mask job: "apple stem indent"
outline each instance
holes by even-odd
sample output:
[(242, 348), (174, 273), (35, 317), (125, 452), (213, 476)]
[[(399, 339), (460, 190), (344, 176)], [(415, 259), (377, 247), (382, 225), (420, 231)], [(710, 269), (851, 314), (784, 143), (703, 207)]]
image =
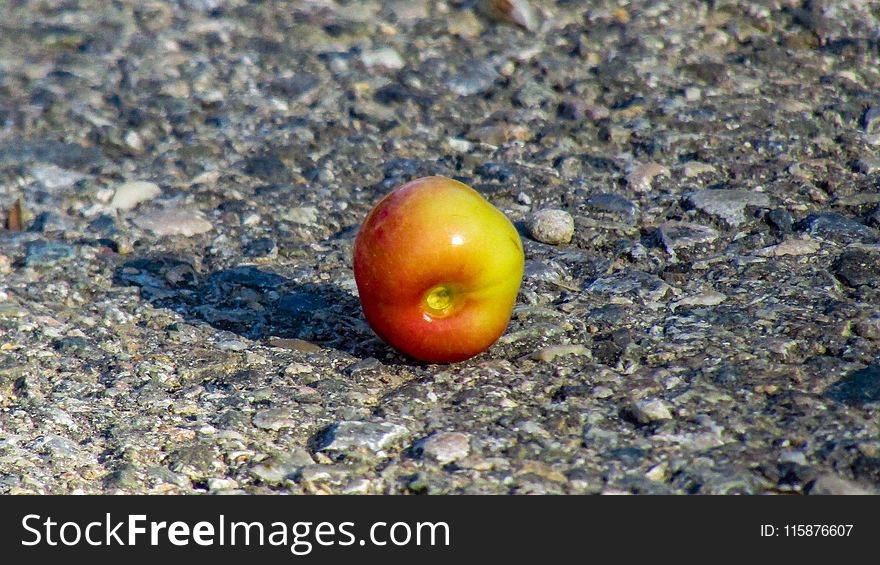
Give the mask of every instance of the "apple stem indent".
[(443, 316), (448, 314), (449, 310), (453, 303), (454, 298), (452, 289), (448, 286), (444, 285), (440, 285), (431, 289), (426, 296), (425, 303), (429, 314), (433, 316)]

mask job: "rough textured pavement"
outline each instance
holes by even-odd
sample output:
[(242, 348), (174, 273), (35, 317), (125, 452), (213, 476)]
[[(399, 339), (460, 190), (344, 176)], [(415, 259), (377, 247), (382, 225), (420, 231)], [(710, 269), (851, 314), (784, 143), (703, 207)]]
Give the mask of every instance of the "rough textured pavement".
[[(0, 493), (769, 493), (878, 492), (880, 469), (880, 3), (868, 1), (623, 1), (549, 0), (521, 2), (520, 25), (474, 1), (219, 1), (0, 0), (0, 217), (10, 229), (0, 230)], [(454, 176), (475, 187), (520, 226), (526, 248), (527, 272), (510, 327), (494, 348), (469, 361), (447, 366), (422, 365), (400, 356), (376, 338), (361, 316), (349, 258), (354, 235), (366, 212), (392, 187), (428, 173)], [(573, 217), (572, 241), (551, 246), (529, 236), (542, 233), (531, 213), (559, 208)]]

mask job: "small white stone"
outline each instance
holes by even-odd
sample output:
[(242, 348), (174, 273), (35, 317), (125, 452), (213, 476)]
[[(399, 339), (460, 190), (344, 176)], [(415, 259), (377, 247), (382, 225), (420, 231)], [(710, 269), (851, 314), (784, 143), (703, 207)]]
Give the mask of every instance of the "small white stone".
[(144, 147), (144, 144), (142, 139), (138, 132), (133, 130), (129, 130), (125, 135), (124, 140), (127, 146), (131, 149), (138, 152), (143, 151)]
[(474, 144), (472, 142), (463, 139), (450, 137), (446, 140), (448, 144), (453, 150), (464, 153), (468, 152), (473, 148)]
[(653, 399), (649, 400), (637, 400), (632, 403), (632, 412), (638, 422), (645, 424), (656, 421), (669, 420), (673, 418), (669, 405), (665, 401), (658, 399)]
[(222, 478), (208, 478), (208, 487), (209, 491), (225, 490), (238, 488), (238, 482), (232, 479)]
[(296, 224), (305, 225), (311, 225), (315, 223), (318, 217), (318, 212), (316, 207), (297, 207), (289, 210), (285, 217), (285, 219)]
[(248, 213), (241, 221), (242, 225), (247, 226), (252, 226), (260, 223), (261, 219), (260, 215), (256, 213)]
[(757, 251), (757, 255), (765, 257), (794, 256), (808, 255), (816, 253), (821, 247), (818, 241), (811, 239), (788, 239), (779, 244), (763, 248)]
[(470, 442), (469, 437), (465, 434), (457, 432), (438, 432), (418, 442), (414, 446), (415, 450), (443, 464), (462, 459), (466, 457), (470, 452)]
[(573, 218), (569, 213), (563, 210), (555, 209), (542, 209), (530, 215), (527, 221), (527, 228), (531, 237), (537, 241), (553, 245), (565, 244), (570, 242), (573, 236), (575, 227)]
[(700, 100), (702, 96), (702, 93), (700, 89), (696, 87), (687, 87), (684, 91), (684, 95), (686, 100), (690, 102), (694, 102)]
[(109, 205), (110, 208), (116, 210), (130, 210), (136, 207), (140, 203), (156, 197), (162, 193), (161, 188), (155, 183), (143, 181), (133, 181), (118, 186)]
[(670, 170), (666, 166), (656, 163), (648, 163), (635, 166), (629, 173), (626, 178), (628, 184), (637, 192), (645, 192), (651, 190), (653, 179), (658, 176), (670, 177)]
[(384, 67), (388, 69), (395, 70), (400, 69), (404, 67), (404, 62), (400, 55), (393, 49), (388, 47), (383, 47), (362, 52), (361, 59), (364, 65), (369, 68), (378, 67)]

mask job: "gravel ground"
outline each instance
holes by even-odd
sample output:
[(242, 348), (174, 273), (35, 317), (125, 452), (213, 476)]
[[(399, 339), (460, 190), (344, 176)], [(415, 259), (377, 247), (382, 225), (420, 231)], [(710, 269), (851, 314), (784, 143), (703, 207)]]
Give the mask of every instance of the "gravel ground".
[[(0, 493), (856, 493), (880, 490), (880, 6), (868, 0), (814, 2), (534, 0), (511, 20), (477, 2), (449, 0), (174, 1), (0, 0), (0, 217), (10, 229), (0, 230)], [(455, 177), (477, 188), (522, 229), (527, 261), (524, 282), (508, 332), (486, 354), (446, 367), (416, 363), (387, 348), (368, 328), (360, 312), (351, 266), (352, 238), (368, 210), (392, 187), (428, 173)]]

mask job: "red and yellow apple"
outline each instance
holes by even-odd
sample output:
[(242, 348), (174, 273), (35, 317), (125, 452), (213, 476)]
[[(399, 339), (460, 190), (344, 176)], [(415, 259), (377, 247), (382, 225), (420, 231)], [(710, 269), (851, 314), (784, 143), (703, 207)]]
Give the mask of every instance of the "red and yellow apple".
[(386, 196), (371, 210), (359, 231), (354, 244), (354, 272), (363, 311), (369, 325), (387, 343), (416, 359), (436, 363), (447, 363), (467, 359), (487, 349), (500, 337), (508, 325), (523, 275), (524, 259), (522, 243), (515, 228), (503, 213), (467, 185), (445, 177), (436, 176), (417, 179), (397, 188)]

